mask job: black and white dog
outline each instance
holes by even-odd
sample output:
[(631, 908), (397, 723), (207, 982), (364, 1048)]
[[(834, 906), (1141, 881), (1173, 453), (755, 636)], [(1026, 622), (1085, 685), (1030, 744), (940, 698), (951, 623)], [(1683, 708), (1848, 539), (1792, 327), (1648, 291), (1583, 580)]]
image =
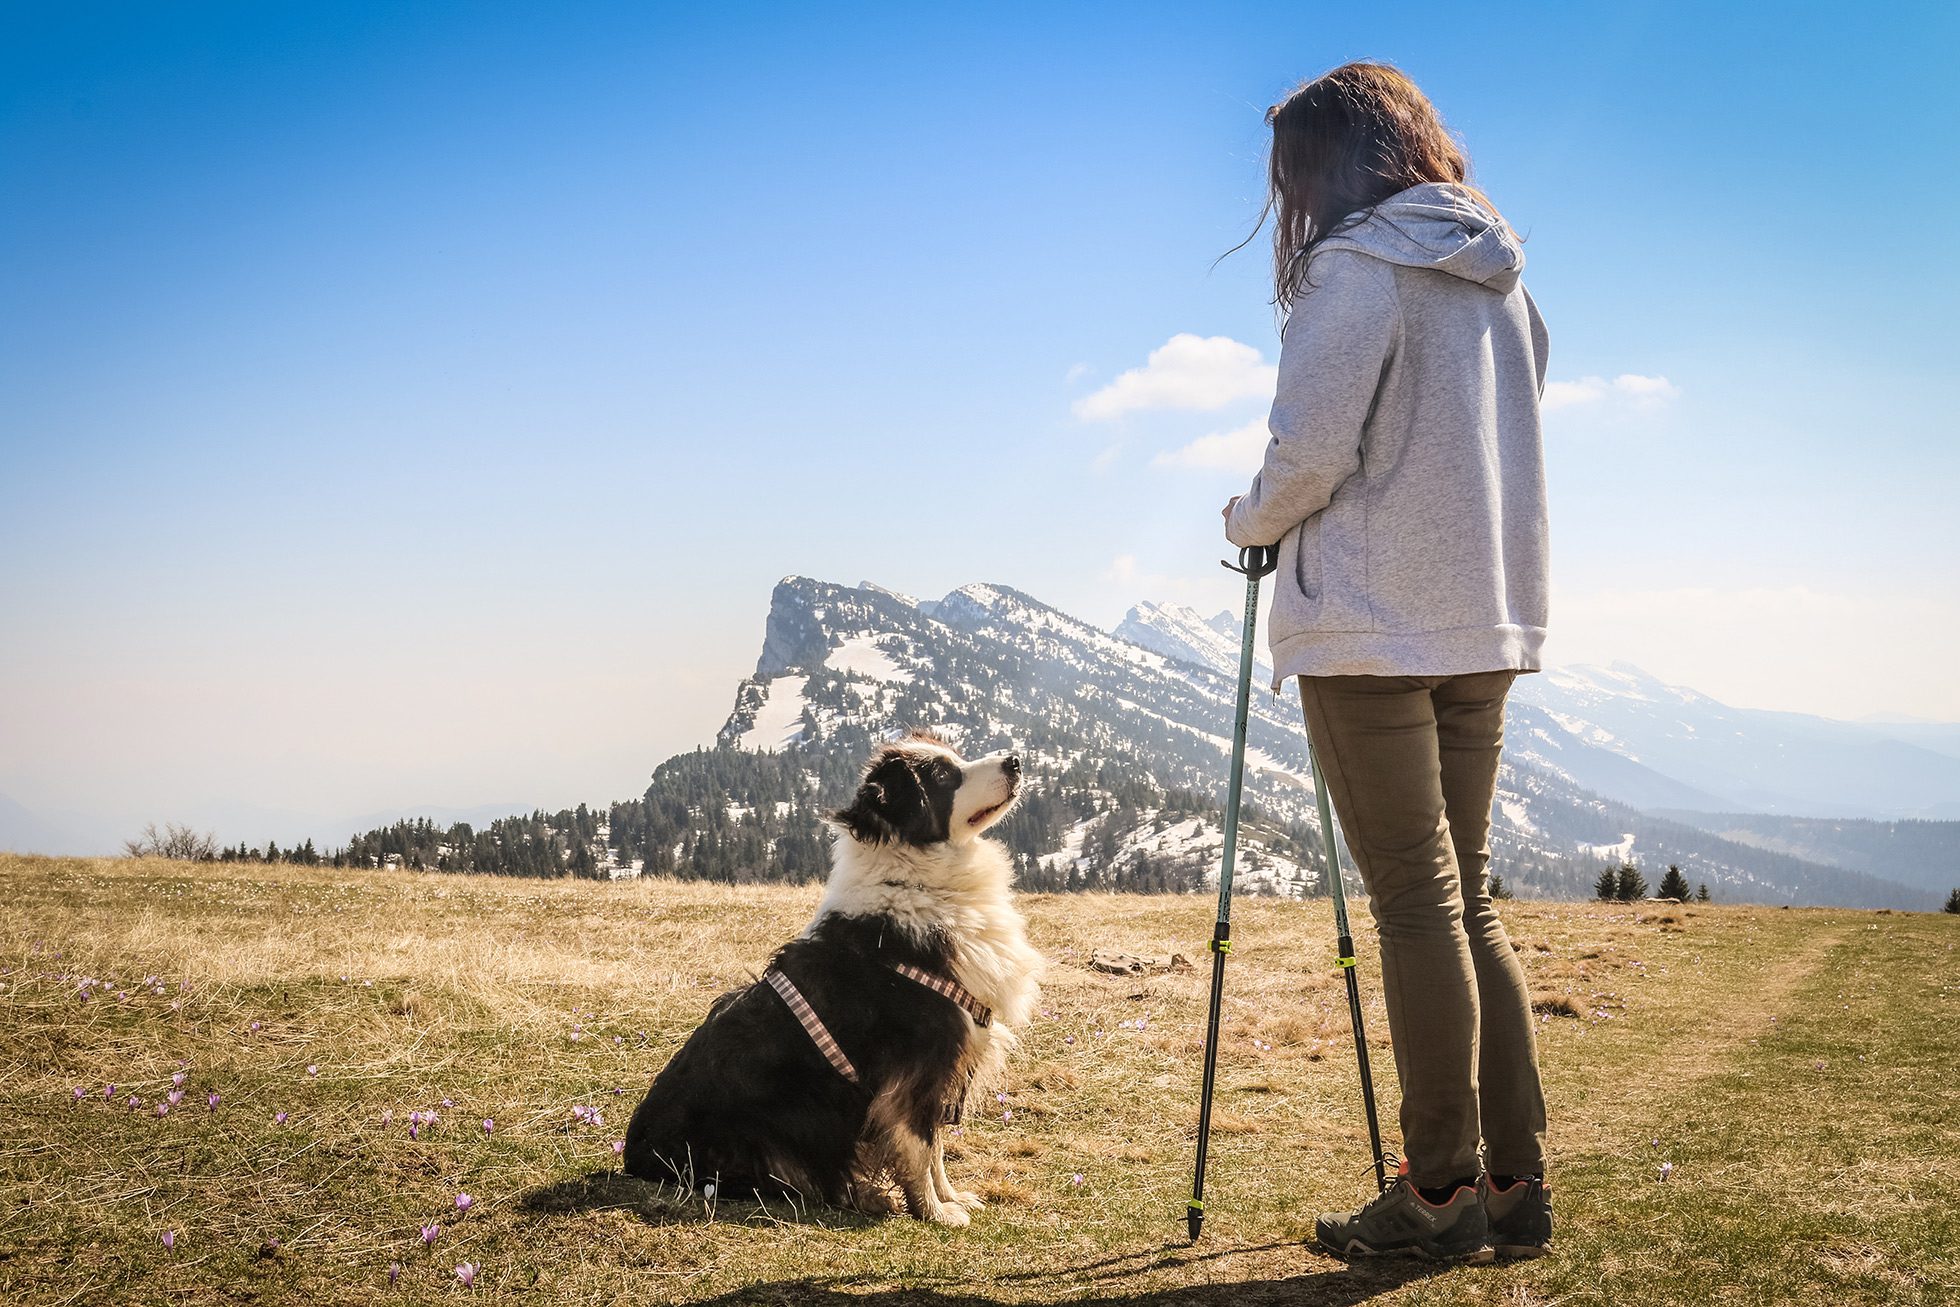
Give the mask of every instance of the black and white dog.
[(629, 1173), (734, 1195), (789, 1195), (877, 1212), (893, 1211), (885, 1182), (895, 1182), (912, 1217), (963, 1227), (981, 1199), (953, 1188), (945, 1172), (941, 1130), (963, 1100), (997, 1073), (1035, 1006), (1043, 960), (1026, 940), (1024, 920), (1010, 899), (1011, 863), (999, 843), (981, 837), (1013, 805), (1020, 787), (1020, 760), (1008, 752), (967, 761), (934, 734), (916, 732), (879, 748), (868, 762), (853, 803), (829, 817), (837, 833), (831, 873), (816, 915), (800, 935), (777, 951), (762, 981), (716, 999), (708, 1015), (655, 1079), (626, 1131), (624, 1160)]

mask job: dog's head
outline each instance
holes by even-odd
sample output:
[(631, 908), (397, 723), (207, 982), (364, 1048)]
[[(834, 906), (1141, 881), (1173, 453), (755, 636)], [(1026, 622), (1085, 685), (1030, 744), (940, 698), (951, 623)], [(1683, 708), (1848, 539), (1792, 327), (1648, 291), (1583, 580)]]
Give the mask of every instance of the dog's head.
[(1003, 751), (968, 761), (931, 731), (915, 731), (905, 737), (878, 747), (868, 762), (853, 802), (831, 816), (852, 838), (867, 844), (901, 843), (921, 847), (945, 842), (960, 843), (972, 840), (1005, 815), (1019, 794), (1021, 762), (1013, 752)]

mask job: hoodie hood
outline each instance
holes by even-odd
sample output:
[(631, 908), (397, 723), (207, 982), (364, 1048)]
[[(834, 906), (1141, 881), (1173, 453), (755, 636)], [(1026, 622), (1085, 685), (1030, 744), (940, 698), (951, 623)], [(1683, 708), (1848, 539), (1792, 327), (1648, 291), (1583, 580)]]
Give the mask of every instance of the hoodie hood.
[(1524, 251), (1494, 213), (1468, 190), (1457, 183), (1425, 182), (1405, 189), (1381, 201), (1363, 222), (1329, 237), (1315, 248), (1352, 248), (1394, 264), (1440, 270), (1506, 294), (1517, 285), (1526, 261)]

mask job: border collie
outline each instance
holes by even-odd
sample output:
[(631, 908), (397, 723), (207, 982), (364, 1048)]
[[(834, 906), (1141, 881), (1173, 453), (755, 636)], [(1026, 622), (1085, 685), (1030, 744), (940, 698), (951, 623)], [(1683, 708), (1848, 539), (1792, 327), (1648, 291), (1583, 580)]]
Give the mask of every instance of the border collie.
[(945, 1172), (941, 1129), (1000, 1068), (1035, 1006), (1043, 959), (1026, 941), (1024, 920), (1010, 899), (1012, 866), (1003, 848), (982, 834), (1011, 808), (1020, 790), (1020, 759), (1006, 751), (968, 761), (930, 732), (916, 731), (873, 752), (851, 805), (827, 816), (835, 834), (831, 875), (816, 914), (800, 935), (777, 951), (761, 981), (717, 998), (705, 1019), (656, 1077), (626, 1131), (624, 1162), (628, 1173), (725, 1195), (788, 1196), (883, 1214), (895, 1210), (887, 1185), (894, 1181), (911, 1216), (960, 1227), (982, 1200), (952, 1186)]

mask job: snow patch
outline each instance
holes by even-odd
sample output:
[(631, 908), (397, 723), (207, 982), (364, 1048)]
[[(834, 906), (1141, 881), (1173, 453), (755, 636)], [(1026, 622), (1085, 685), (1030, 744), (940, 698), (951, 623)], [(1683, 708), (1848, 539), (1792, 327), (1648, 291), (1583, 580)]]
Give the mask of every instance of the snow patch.
[(855, 673), (875, 680), (910, 684), (914, 678), (912, 672), (901, 667), (891, 655), (877, 644), (880, 636), (865, 634), (848, 637), (828, 654), (824, 665), (833, 670)]
[(783, 676), (761, 683), (759, 687), (766, 697), (756, 711), (753, 723), (735, 742), (737, 748), (760, 752), (776, 752), (799, 739), (802, 733), (802, 719), (805, 708), (805, 692), (808, 676)]

